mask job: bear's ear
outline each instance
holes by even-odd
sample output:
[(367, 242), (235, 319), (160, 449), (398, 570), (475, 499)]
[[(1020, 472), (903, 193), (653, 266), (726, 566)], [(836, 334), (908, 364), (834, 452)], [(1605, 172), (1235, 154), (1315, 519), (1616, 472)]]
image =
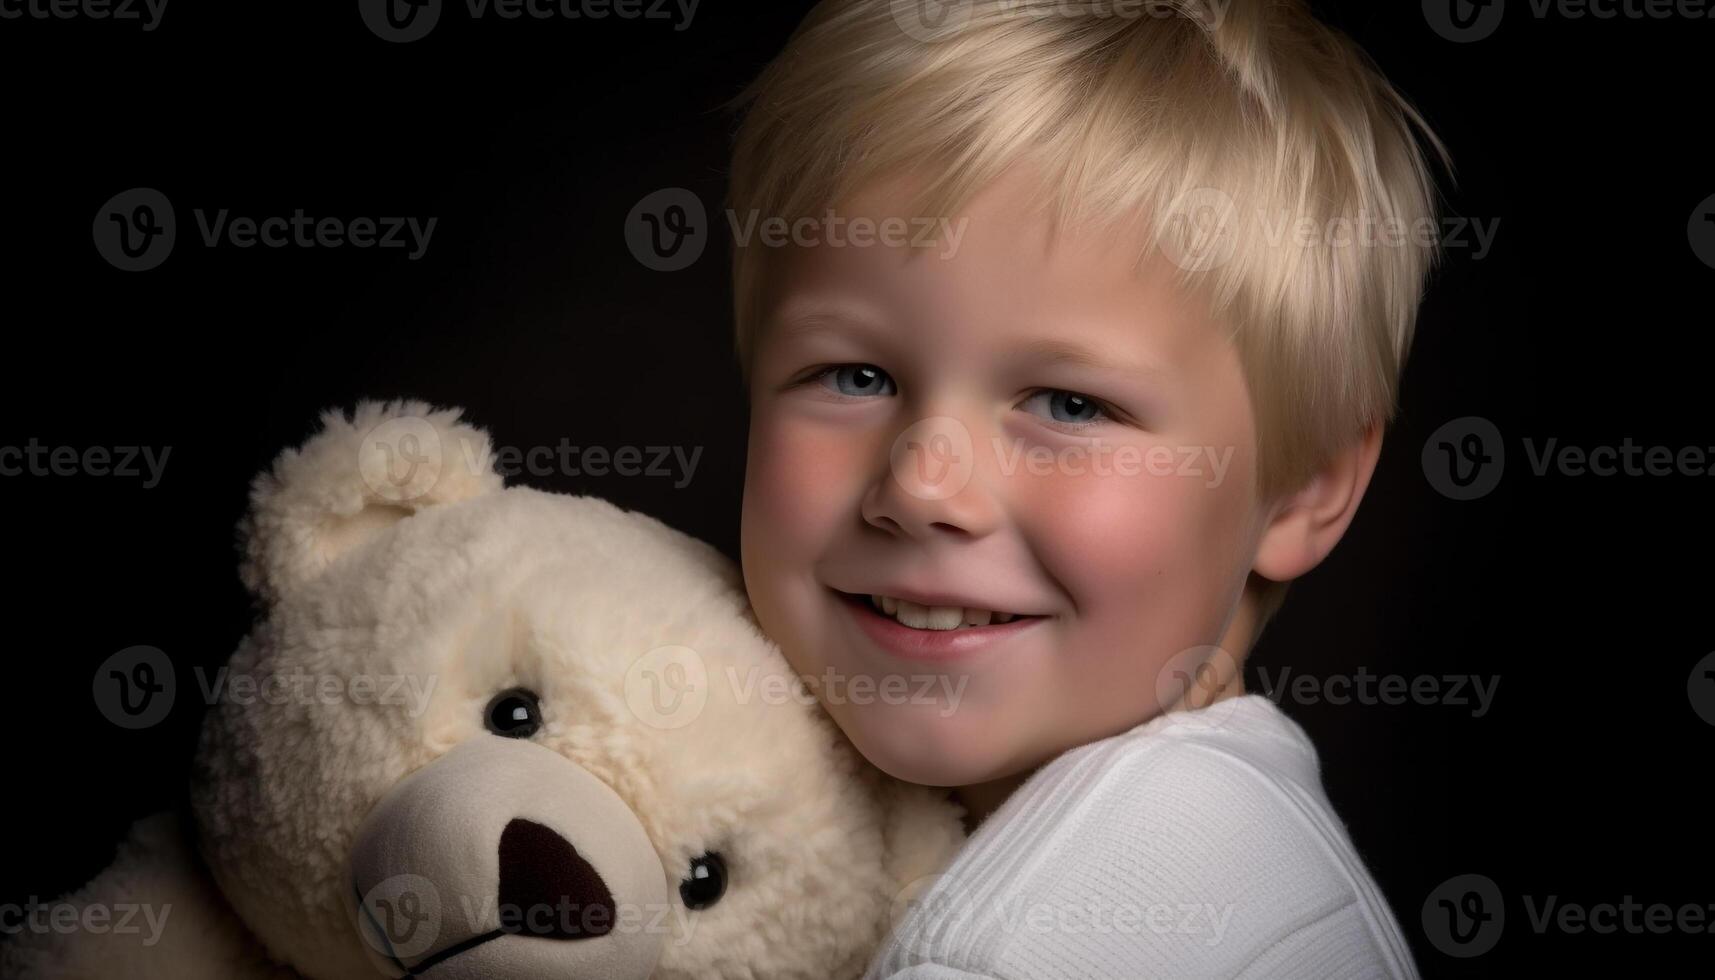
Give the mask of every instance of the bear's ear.
[(453, 503), (503, 489), (503, 479), (494, 469), (489, 438), (482, 430), (460, 421), (460, 409), (436, 409), (421, 401), (405, 400), (391, 402), (361, 401), (349, 418), (335, 408), (322, 413), (322, 429), (300, 447), (283, 451), (270, 468), (257, 475), (251, 486), (249, 511), (238, 527), (242, 580), (254, 595), (270, 606), (322, 573), (333, 561), (393, 523), (423, 508)]

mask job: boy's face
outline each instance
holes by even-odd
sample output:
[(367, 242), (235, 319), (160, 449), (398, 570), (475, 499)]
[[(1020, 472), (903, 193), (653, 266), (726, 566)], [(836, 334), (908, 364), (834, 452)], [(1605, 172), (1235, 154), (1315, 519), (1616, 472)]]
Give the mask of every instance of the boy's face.
[[(904, 246), (798, 245), (782, 256), (753, 353), (749, 452), (742, 518), (742, 558), (747, 589), (761, 623), (866, 758), (898, 778), (931, 785), (968, 786), (1020, 773), (1071, 747), (1125, 730), (1169, 708), (1212, 644), (1240, 657), (1226, 634), (1258, 543), (1252, 412), (1236, 352), (1197, 303), (1175, 290), (1165, 261), (1134, 274), (1133, 250), (1110, 239), (1063, 234), (1049, 251), (1046, 221), (1026, 211), (1015, 175), (988, 187), (971, 203), (959, 242), (912, 257)], [(905, 214), (897, 188), (878, 187), (836, 210), (841, 218)], [(868, 608), (871, 594), (966, 610), (890, 615)], [(924, 628), (986, 621), (972, 609), (1015, 614), (1012, 622)]]

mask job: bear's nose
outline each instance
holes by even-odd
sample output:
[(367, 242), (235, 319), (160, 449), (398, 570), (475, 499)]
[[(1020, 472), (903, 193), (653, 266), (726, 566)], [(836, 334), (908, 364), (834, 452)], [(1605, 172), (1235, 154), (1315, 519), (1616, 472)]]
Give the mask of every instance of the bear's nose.
[(572, 844), (548, 827), (530, 820), (512, 819), (504, 828), (499, 844), (499, 913), (503, 932), (556, 939), (586, 939), (608, 934), (614, 928), (615, 904), (608, 887), (594, 867), (577, 853)]

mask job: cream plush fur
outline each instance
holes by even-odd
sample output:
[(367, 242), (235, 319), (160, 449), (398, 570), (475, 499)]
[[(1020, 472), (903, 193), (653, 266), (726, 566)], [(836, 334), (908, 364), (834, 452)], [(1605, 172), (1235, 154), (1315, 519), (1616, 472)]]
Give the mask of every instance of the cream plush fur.
[[(225, 693), (206, 718), (193, 777), (190, 826), (165, 813), (138, 823), (111, 868), (66, 901), (76, 906), (145, 902), (170, 911), (153, 946), (137, 935), (27, 933), (0, 946), (0, 976), (338, 979), (396, 975), (494, 922), (482, 905), (512, 871), (498, 870), (497, 837), (524, 819), (548, 828), (600, 876), (616, 903), (652, 907), (654, 915), (594, 937), (499, 936), (432, 964), (420, 977), (833, 978), (858, 976), (915, 882), (940, 870), (962, 840), (958, 810), (937, 793), (889, 781), (856, 756), (753, 622), (736, 568), (709, 545), (601, 500), (504, 487), (489, 463), (489, 439), (449, 411), (416, 402), (373, 403), (323, 415), (323, 430), (256, 479), (242, 532), (243, 576), (265, 612), (229, 662)], [(441, 939), (406, 956), (364, 923), (402, 907), (386, 892), (402, 880), (431, 882)], [(539, 698), (540, 729), (525, 739), (495, 735), (487, 722), (496, 694), (522, 688)], [(728, 875), (721, 900), (697, 911), (684, 907), (678, 885), (707, 852), (719, 853)], [(696, 710), (654, 715), (663, 676)], [(265, 697), (268, 681), (308, 677), (310, 694)], [(783, 676), (795, 697), (770, 697)], [(670, 661), (703, 670), (672, 675)]]

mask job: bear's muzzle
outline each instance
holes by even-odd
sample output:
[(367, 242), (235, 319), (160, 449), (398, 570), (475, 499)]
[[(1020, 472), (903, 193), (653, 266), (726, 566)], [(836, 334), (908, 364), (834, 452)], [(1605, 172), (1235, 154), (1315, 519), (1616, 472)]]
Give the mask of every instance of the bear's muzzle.
[(358, 831), (351, 857), (353, 915), (371, 959), (386, 976), (452, 980), (482, 977), (534, 978), (599, 977), (608, 980), (645, 980), (652, 973), (674, 918), (667, 877), (653, 846), (632, 811), (605, 783), (558, 753), (532, 742), (487, 735), (470, 739), (404, 779), (371, 811)]

